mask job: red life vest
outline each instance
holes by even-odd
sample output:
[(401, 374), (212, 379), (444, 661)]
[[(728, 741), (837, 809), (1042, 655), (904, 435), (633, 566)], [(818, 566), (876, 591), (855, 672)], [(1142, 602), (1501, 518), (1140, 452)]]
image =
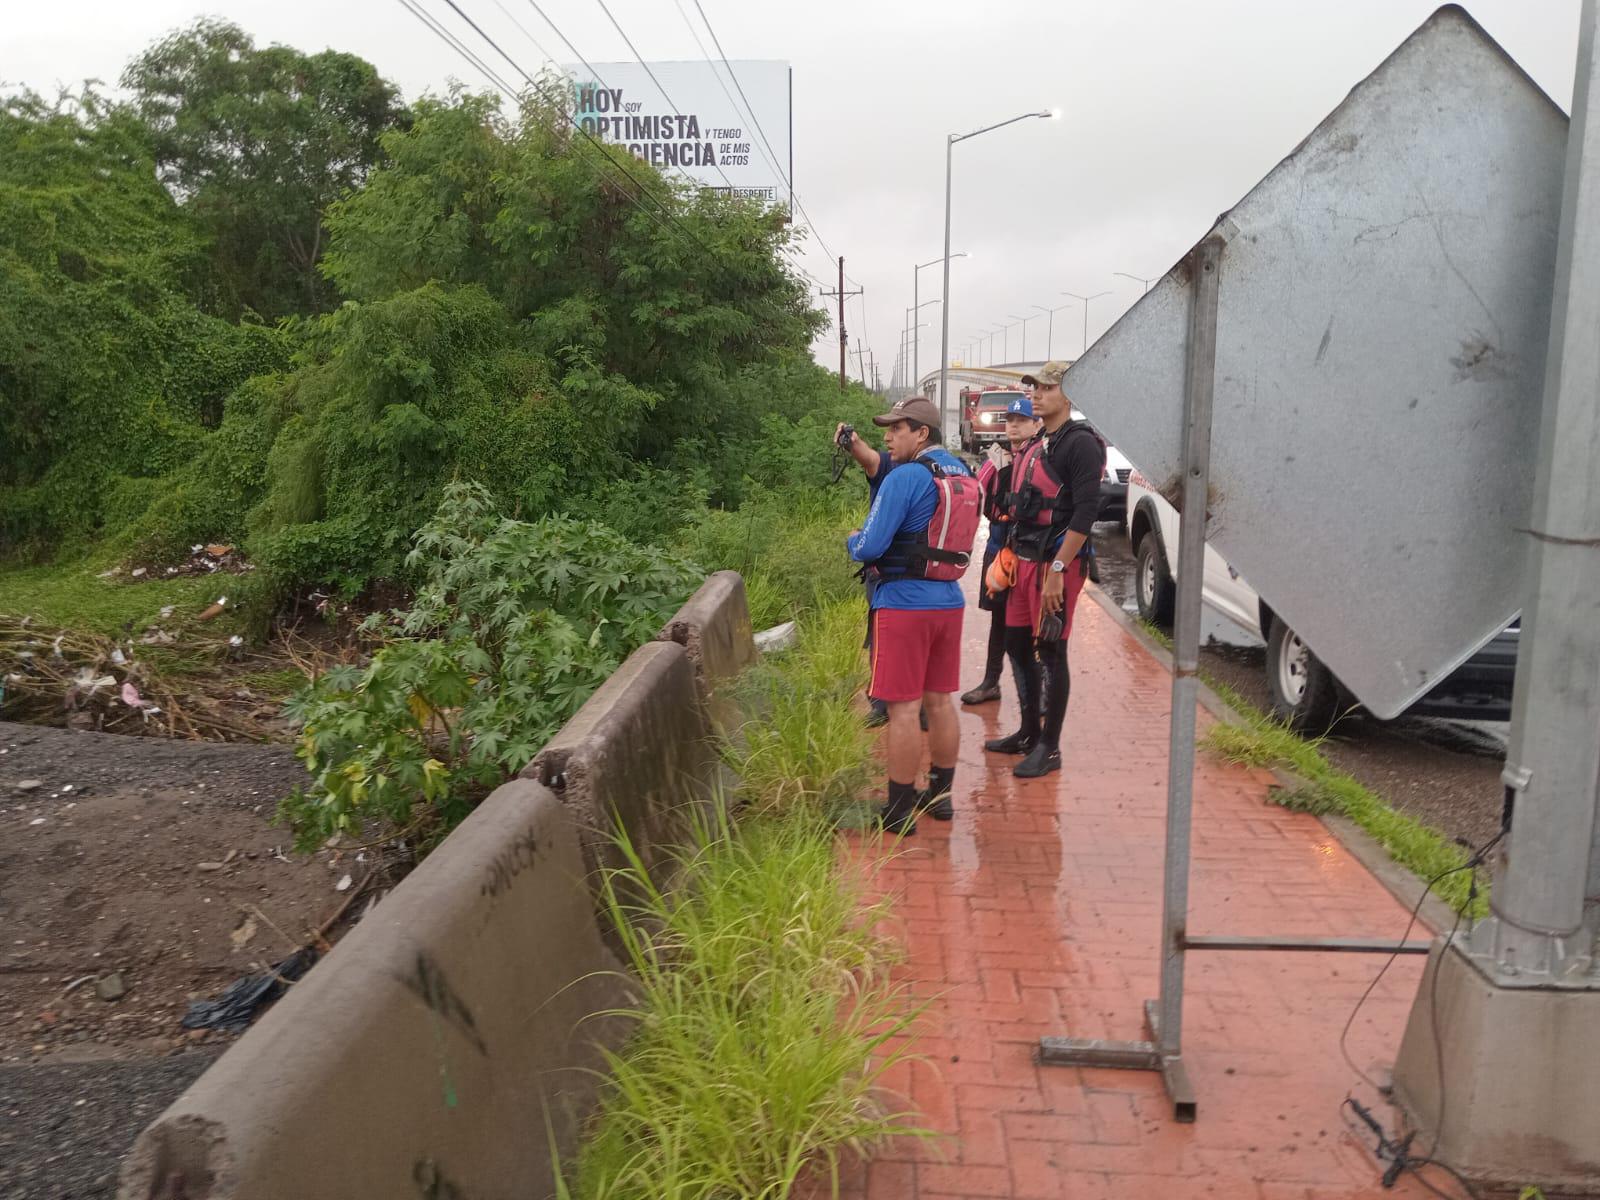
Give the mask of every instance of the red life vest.
[(938, 464), (923, 458), (911, 461), (929, 469), (936, 491), (936, 506), (926, 528), (915, 532), (897, 532), (884, 555), (869, 565), (875, 576), (881, 580), (899, 579), (958, 580), (967, 568), (980, 521), (982, 498), (978, 481), (969, 475), (949, 474)]
[[(1005, 496), (1005, 506), (1012, 522), (1011, 545), (1022, 559), (1042, 562), (1050, 548), (1052, 526), (1064, 515), (1069, 518), (1076, 504), (1065, 481), (1058, 478), (1050, 465), (1047, 453), (1047, 435), (1040, 433), (1015, 456), (1012, 468), (1012, 491)], [(1087, 421), (1072, 421), (1063, 426), (1054, 436), (1064, 438), (1086, 434), (1098, 443), (1103, 473), (1106, 442)], [(1084, 553), (1090, 550), (1086, 540)]]

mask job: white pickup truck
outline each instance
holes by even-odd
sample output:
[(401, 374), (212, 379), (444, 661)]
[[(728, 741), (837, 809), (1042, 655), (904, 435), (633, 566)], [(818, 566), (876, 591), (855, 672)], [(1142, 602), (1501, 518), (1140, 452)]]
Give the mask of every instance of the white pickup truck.
[[(1207, 543), (1204, 558), (1203, 599), (1214, 610), (1267, 643), (1266, 669), (1274, 713), (1299, 731), (1321, 733), (1357, 704), (1347, 689), (1225, 559)], [(1126, 524), (1135, 565), (1135, 595), (1140, 616), (1165, 629), (1173, 618), (1180, 516), (1171, 504), (1150, 488), (1150, 482), (1135, 469), (1128, 480)], [(1409, 709), (1406, 714), (1503, 721), (1509, 719), (1520, 624), (1515, 622)]]

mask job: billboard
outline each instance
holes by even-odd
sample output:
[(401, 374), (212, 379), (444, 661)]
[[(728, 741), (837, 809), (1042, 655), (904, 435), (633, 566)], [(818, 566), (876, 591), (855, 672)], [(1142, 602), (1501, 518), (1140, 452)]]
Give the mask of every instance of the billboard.
[(747, 60), (731, 62), (732, 78), (723, 64), (703, 60), (653, 63), (600, 63), (566, 68), (574, 83), (576, 121), (594, 138), (620, 146), (669, 175), (685, 176), (708, 188), (791, 208), (792, 157), (791, 68), (787, 62)]

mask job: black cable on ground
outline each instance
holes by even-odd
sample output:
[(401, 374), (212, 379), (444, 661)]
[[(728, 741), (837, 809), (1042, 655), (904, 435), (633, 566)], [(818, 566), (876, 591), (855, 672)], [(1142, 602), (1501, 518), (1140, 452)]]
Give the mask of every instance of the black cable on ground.
[[(1429, 982), (1429, 1018), (1435, 1053), (1439, 1106), (1432, 1142), (1427, 1154), (1414, 1157), (1411, 1153), (1414, 1130), (1397, 1141), (1390, 1140), (1371, 1111), (1349, 1096), (1340, 1108), (1349, 1107), (1378, 1139), (1373, 1151), (1380, 1162), (1388, 1162), (1382, 1181), (1384, 1188), (1392, 1188), (1400, 1176), (1409, 1170), (1432, 1194), (1455, 1200), (1423, 1176), (1420, 1168), (1435, 1167), (1449, 1174), (1473, 1200), (1479, 1196), (1472, 1184), (1456, 1169), (1434, 1157), (1443, 1128), (1447, 1106), (1442, 1040), (1439, 1024), (1437, 992), (1438, 970), (1436, 965)], [(1476, 871), (1508, 831), (1504, 827), (1484, 845), (1473, 850), (1468, 843), (1461, 843), (1472, 851), (1466, 862), (1440, 872), (1428, 880), (1412, 912), (1399, 943), (1405, 943), (1420, 916), (1420, 909), (1435, 886), (1448, 876), (1464, 871), (1472, 872), (1466, 904), (1458, 910), (1445, 942), (1448, 946), (1459, 930), (1464, 913), (1471, 908), (1478, 895)], [(1376, 1084), (1353, 1060), (1347, 1046), (1348, 1035), (1359, 1012), (1400, 953), (1398, 944), (1359, 998), (1343, 1028), (1339, 1040), (1340, 1053), (1353, 1072), (1378, 1094), (1390, 1099), (1393, 1089)]]

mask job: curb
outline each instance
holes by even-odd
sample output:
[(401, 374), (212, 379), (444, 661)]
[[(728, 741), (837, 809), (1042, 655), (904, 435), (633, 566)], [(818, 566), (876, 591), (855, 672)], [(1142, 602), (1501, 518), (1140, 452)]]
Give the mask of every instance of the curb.
[[(1416, 910), (1420, 899), (1419, 921), (1435, 936), (1457, 923), (1453, 910), (1435, 895), (1425, 892), (1425, 882), (1394, 860), (1380, 843), (1350, 819), (1333, 813), (1314, 818), (1407, 910)], [(1084, 591), (1170, 673), (1172, 669), (1172, 654), (1097, 585), (1087, 582)], [(1198, 681), (1199, 704), (1216, 719), (1232, 725), (1246, 725), (1250, 722), (1203, 681)], [(1282, 787), (1291, 790), (1307, 784), (1300, 775), (1275, 765), (1268, 768)]]

